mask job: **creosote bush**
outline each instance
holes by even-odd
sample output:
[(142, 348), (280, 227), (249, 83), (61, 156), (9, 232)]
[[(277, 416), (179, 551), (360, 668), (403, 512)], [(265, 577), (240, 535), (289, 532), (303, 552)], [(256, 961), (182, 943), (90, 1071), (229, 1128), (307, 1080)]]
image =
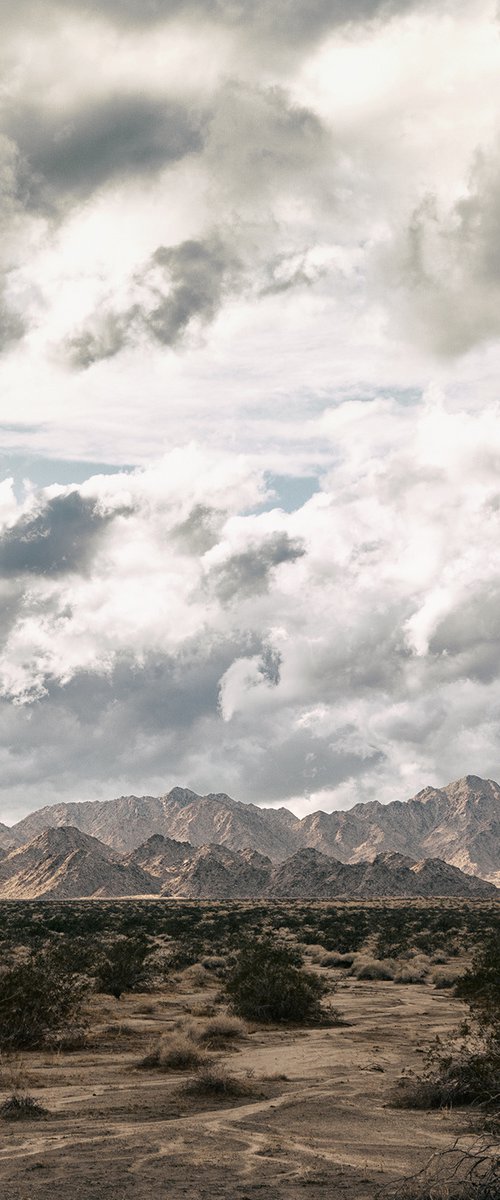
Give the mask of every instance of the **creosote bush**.
[(81, 977), (61, 971), (59, 965), (52, 960), (50, 954), (36, 956), (0, 972), (0, 1049), (8, 1050), (35, 1049), (46, 1045), (49, 1040), (70, 1036), (75, 1029), (80, 1030), (83, 1023), (81, 1009), (88, 987)]
[(150, 953), (150, 949), (147, 939), (140, 937), (124, 937), (113, 942), (111, 946), (107, 949), (103, 958), (98, 964), (95, 975), (96, 987), (98, 991), (115, 997), (119, 999), (123, 993), (147, 986), (148, 980), (148, 968), (147, 959)]
[(313, 1022), (322, 1019), (320, 1000), (325, 991), (325, 986), (318, 976), (302, 968), (300, 955), (289, 947), (263, 939), (246, 946), (241, 950), (237, 963), (227, 980), (226, 988), (236, 1014), (246, 1019), (262, 1022)]
[(4, 1120), (39, 1120), (48, 1115), (48, 1110), (38, 1103), (34, 1098), (27, 1094), (12, 1093), (0, 1106), (0, 1118)]

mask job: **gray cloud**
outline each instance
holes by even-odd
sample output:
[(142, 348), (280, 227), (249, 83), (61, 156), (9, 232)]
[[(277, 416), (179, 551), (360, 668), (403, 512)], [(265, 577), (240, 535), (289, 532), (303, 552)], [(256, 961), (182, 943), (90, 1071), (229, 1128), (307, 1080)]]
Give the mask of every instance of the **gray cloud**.
[[(190, 20), (203, 19), (233, 29), (243, 29), (245, 36), (290, 46), (307, 44), (315, 40), (330, 29), (356, 22), (364, 22), (412, 9), (423, 0), (321, 0), (311, 0), (306, 4), (301, 0), (108, 0), (105, 6), (98, 0), (54, 0), (44, 7), (45, 22), (59, 10), (76, 12), (86, 17), (96, 17), (121, 26), (133, 28), (150, 27), (180, 16)], [(0, 2), (0, 14), (9, 26), (30, 18), (35, 21), (40, 18), (38, 0), (20, 0), (14, 9), (8, 0)]]
[(19, 197), (27, 208), (51, 210), (66, 198), (84, 198), (110, 181), (154, 172), (200, 149), (202, 142), (201, 119), (179, 103), (123, 93), (72, 111), (54, 111), (33, 106), (7, 108), (3, 118), (4, 130), (18, 147), (19, 157), (17, 189)]
[(465, 677), (491, 683), (498, 675), (500, 659), (500, 581), (490, 581), (486, 586), (476, 588), (473, 594), (447, 614), (438, 624), (429, 642), (430, 653), (442, 658), (442, 670), (450, 678)]
[(222, 511), (203, 504), (197, 504), (192, 509), (187, 518), (171, 531), (170, 538), (183, 552), (197, 556), (204, 553), (217, 543), (219, 535), (225, 516)]
[(276, 533), (263, 540), (260, 544), (232, 556), (220, 566), (213, 567), (209, 573), (208, 582), (221, 602), (227, 603), (233, 600), (263, 593), (268, 589), (273, 570), (282, 563), (293, 562), (306, 554), (304, 545), (300, 539), (290, 537), (285, 533)]
[(147, 295), (147, 300), (135, 303), (123, 312), (95, 312), (88, 326), (70, 339), (66, 347), (66, 352), (73, 367), (85, 368), (102, 359), (114, 356), (128, 342), (145, 333), (163, 346), (175, 346), (182, 338), (194, 320), (203, 325), (213, 320), (227, 295), (235, 285), (238, 277), (238, 262), (232, 249), (215, 233), (203, 239), (187, 240), (174, 247), (159, 247), (136, 282)]
[(95, 501), (84, 499), (76, 490), (66, 495), (52, 498), (33, 516), (24, 517), (3, 533), (0, 539), (0, 573), (7, 577), (25, 574), (48, 575), (57, 575), (73, 571), (84, 571), (90, 564), (98, 539), (116, 514), (107, 515), (101, 512)]
[(487, 156), (477, 155), (470, 172), (466, 194), (446, 211), (431, 192), (425, 196), (414, 210), (403, 236), (396, 240), (389, 254), (384, 256), (385, 282), (388, 294), (392, 291), (395, 323), (438, 354), (449, 357), (464, 353), (484, 341), (497, 337), (500, 332), (500, 155), (498, 147)]

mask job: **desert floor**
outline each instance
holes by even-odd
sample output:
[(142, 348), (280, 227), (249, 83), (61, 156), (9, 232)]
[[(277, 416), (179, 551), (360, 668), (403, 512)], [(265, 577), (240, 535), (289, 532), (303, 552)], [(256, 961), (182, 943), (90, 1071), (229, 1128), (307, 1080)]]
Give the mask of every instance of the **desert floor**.
[(141, 1058), (177, 1021), (202, 1022), (219, 989), (216, 979), (197, 991), (186, 972), (173, 990), (151, 995), (126, 995), (119, 1002), (99, 995), (92, 1000), (92, 1020), (86, 1049), (70, 1053), (32, 1053), (2, 1067), (0, 1103), (17, 1082), (49, 1110), (49, 1115), (38, 1121), (1, 1122), (0, 1193), (2, 1200), (169, 1200), (246, 1200), (294, 1200), (299, 1197), (362, 1200), (375, 1197), (379, 1188), (422, 1164), (434, 1149), (445, 1146), (471, 1123), (467, 1112), (416, 1112), (390, 1107), (390, 1092), (404, 1068), (422, 1068), (422, 1048), (437, 1033), (446, 1036), (463, 1015), (463, 1007), (446, 991), (436, 990), (431, 983), (406, 985), (344, 978), (332, 999), (350, 1024), (340, 1027), (295, 1029), (252, 1027), (237, 1048), (213, 1055), (253, 1090), (245, 1099), (198, 1099), (183, 1093), (187, 1075), (138, 1069)]

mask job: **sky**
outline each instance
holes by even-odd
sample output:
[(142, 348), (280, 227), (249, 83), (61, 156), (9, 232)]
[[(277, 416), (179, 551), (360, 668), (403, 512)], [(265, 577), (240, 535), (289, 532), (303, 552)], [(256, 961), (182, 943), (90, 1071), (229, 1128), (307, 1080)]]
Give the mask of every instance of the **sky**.
[(500, 777), (500, 10), (492, 0), (44, 0), (0, 0), (0, 638), (0, 819), (8, 823), (45, 803), (164, 793), (175, 784), (305, 813), (351, 807), (356, 801), (401, 799), (467, 774)]

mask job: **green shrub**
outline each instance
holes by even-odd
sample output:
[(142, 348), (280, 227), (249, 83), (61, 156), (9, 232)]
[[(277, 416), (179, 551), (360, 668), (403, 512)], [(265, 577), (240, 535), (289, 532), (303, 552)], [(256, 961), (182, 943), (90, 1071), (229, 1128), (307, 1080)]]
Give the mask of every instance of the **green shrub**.
[(147, 985), (148, 981), (148, 965), (146, 961), (150, 953), (148, 941), (144, 938), (125, 937), (115, 941), (106, 952), (105, 956), (98, 965), (95, 975), (96, 988), (100, 992), (111, 995), (119, 999), (124, 992), (136, 990)]
[(226, 988), (234, 1009), (238, 1015), (248, 1020), (263, 1022), (295, 1022), (316, 1021), (321, 1018), (320, 999), (325, 991), (324, 985), (317, 975), (302, 969), (300, 955), (288, 947), (265, 940), (243, 947), (236, 964), (227, 981)]
[(0, 975), (0, 1048), (6, 1050), (39, 1048), (45, 1044), (49, 1038), (69, 1034), (82, 1024), (81, 1007), (87, 988), (86, 983), (78, 976), (63, 973), (51, 959), (50, 955), (41, 955), (4, 970)]

